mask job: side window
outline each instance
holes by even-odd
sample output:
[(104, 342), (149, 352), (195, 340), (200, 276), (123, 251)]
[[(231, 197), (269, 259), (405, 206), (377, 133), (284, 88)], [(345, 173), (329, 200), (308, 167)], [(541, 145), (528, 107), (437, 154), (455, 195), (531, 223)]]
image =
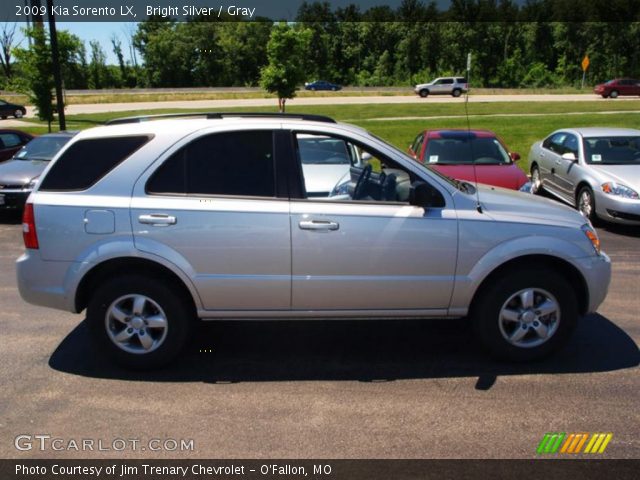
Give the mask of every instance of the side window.
[(546, 148), (560, 155), (564, 154), (564, 149), (563, 144), (568, 134), (561, 132), (559, 132), (548, 138), (543, 145)]
[(420, 133), (416, 138), (413, 143), (411, 147), (411, 149), (417, 158), (418, 160), (422, 160), (420, 156), (422, 152), (422, 148), (424, 139), (424, 133)]
[(147, 193), (164, 194), (215, 195), (269, 197), (275, 196), (275, 176), (273, 146), (273, 132), (265, 130), (253, 131), (228, 132), (209, 135), (197, 139), (175, 153), (158, 168), (147, 183), (146, 187)]
[(454, 82), (455, 81), (451, 78), (446, 78), (448, 79), (443, 79), (441, 83), (444, 84), (453, 84)]
[(68, 191), (85, 190), (96, 183), (127, 158), (149, 141), (153, 137), (144, 136), (111, 137), (80, 140), (69, 147), (57, 160), (42, 182), (40, 191)]
[(578, 155), (578, 140), (576, 136), (574, 135), (567, 135), (567, 136), (563, 144), (564, 148), (564, 152), (562, 153), (566, 153), (568, 152), (573, 153), (576, 157), (577, 159)]
[[(297, 133), (298, 154), (307, 198), (317, 200), (336, 201), (397, 202), (408, 203), (411, 185), (414, 175), (376, 152), (341, 138), (320, 135), (315, 136), (304, 133)], [(348, 152), (349, 163), (322, 162), (310, 161), (309, 149), (304, 146), (310, 136), (320, 140), (333, 143), (342, 151)]]
[(0, 134), (0, 141), (4, 146), (5, 148), (9, 148), (18, 146), (22, 144), (23, 143), (18, 135), (11, 133), (7, 133), (5, 134)]

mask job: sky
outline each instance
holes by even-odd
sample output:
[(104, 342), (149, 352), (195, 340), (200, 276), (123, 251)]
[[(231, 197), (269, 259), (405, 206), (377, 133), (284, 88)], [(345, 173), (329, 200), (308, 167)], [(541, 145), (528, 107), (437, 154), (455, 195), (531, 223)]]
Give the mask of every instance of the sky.
[[(136, 23), (114, 22), (56, 22), (56, 26), (57, 30), (66, 30), (79, 37), (85, 44), (88, 53), (90, 51), (89, 42), (96, 39), (101, 45), (107, 57), (107, 64), (117, 65), (117, 58), (114, 53), (112, 48), (111, 39), (114, 34), (121, 40), (125, 61), (130, 61), (130, 54), (128, 44), (126, 31), (131, 28), (135, 29)], [(18, 41), (22, 41), (21, 46), (26, 46), (26, 40), (21, 34)]]

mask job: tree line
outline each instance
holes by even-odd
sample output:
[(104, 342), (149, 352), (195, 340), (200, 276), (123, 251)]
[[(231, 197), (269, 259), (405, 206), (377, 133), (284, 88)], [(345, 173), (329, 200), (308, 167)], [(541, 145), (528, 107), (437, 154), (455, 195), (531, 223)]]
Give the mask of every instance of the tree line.
[[(354, 86), (407, 86), (427, 81), (437, 76), (465, 74), (467, 53), (472, 53), (471, 85), (477, 87), (554, 87), (579, 85), (582, 77), (580, 63), (585, 54), (590, 57), (587, 85), (618, 76), (640, 76), (640, 9), (636, 0), (534, 0), (520, 6), (509, 0), (453, 0), (448, 10), (440, 11), (434, 3), (425, 4), (417, 0), (404, 0), (396, 10), (383, 6), (362, 11), (356, 6), (333, 9), (328, 2), (303, 3), (295, 20), (286, 26), (304, 39), (298, 53), (291, 52), (307, 80), (323, 79)], [(137, 24), (124, 45), (116, 35), (108, 46), (91, 40), (88, 45), (68, 31), (58, 31), (63, 81), (66, 89), (141, 87), (259, 86), (263, 72), (271, 62), (267, 46), (271, 37), (277, 34), (278, 24), (266, 19), (247, 21), (213, 21), (203, 17), (180, 23), (170, 18), (154, 17)], [(46, 55), (47, 32), (38, 32), (33, 28), (25, 32), (32, 40), (31, 47), (11, 48), (12, 39), (6, 27), (0, 34), (0, 88), (21, 91), (30, 91), (29, 75), (44, 75), (46, 65), (37, 66), (39, 55)], [(110, 49), (117, 60), (117, 65), (107, 65), (106, 49)], [(591, 21), (610, 17), (611, 21)]]

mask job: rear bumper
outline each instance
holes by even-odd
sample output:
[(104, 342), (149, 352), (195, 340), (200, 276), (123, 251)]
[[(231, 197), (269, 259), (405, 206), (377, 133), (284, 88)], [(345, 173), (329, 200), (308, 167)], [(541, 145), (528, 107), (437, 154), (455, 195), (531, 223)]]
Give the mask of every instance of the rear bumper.
[(35, 305), (53, 308), (66, 311), (75, 312), (75, 298), (66, 291), (64, 287), (67, 275), (74, 262), (45, 261), (41, 259), (39, 250), (27, 250), (23, 255), (19, 257), (16, 263), (17, 282), (20, 295), (27, 302)]

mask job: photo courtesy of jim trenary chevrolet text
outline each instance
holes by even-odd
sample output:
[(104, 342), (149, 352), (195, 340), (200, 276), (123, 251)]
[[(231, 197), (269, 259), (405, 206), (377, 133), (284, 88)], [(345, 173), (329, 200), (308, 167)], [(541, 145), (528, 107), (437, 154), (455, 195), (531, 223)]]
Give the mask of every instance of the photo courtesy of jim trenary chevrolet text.
[(561, 478), (636, 479), (640, 468), (639, 352), (640, 265), (640, 0), (1, 0), (0, 15), (0, 480), (355, 479)]

